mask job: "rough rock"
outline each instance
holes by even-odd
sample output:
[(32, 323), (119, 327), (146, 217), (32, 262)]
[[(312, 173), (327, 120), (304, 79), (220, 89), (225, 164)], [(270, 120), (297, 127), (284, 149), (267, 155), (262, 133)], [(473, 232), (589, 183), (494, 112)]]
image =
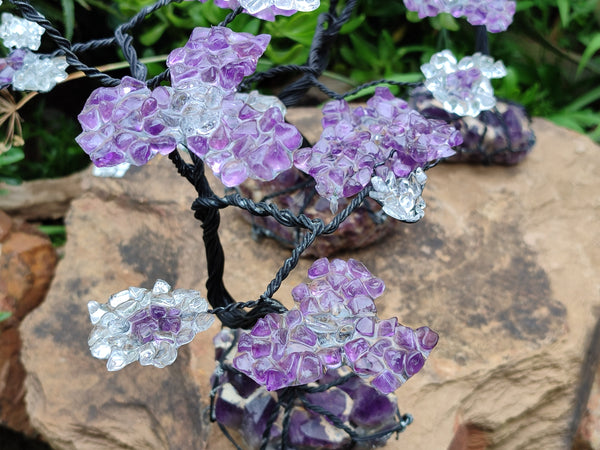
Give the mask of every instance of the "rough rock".
[[(421, 222), (399, 227), (397, 234), (363, 250), (338, 255), (358, 259), (387, 284), (386, 292), (377, 301), (380, 318), (396, 316), (409, 327), (428, 325), (440, 333), (440, 341), (422, 371), (397, 391), (400, 411), (413, 413), (414, 423), (386, 448), (429, 448), (562, 449), (569, 446), (589, 392), (582, 381), (596, 370), (586, 359), (600, 301), (600, 244), (595, 230), (600, 220), (600, 151), (589, 139), (541, 120), (533, 122), (539, 144), (525, 161), (514, 167), (483, 167), (463, 165), (443, 165), (431, 170), (425, 194), (427, 213)], [(214, 368), (212, 342), (217, 326), (197, 337), (171, 367), (161, 370), (132, 364), (118, 373), (106, 373), (103, 361), (91, 359), (86, 343), (90, 327), (85, 306), (89, 299), (105, 301), (109, 295), (129, 286), (150, 287), (156, 278), (163, 278), (174, 286), (203, 290), (206, 268), (200, 230), (189, 209), (194, 190), (164, 160), (155, 159), (149, 166), (131, 170), (122, 180), (87, 179), (87, 193), (74, 202), (67, 218), (68, 242), (46, 302), (27, 317), (22, 326), (28, 409), (32, 423), (55, 448), (233, 449), (207, 417), (210, 375)], [(222, 211), (221, 232), (226, 258), (225, 282), (232, 296), (241, 301), (258, 298), (290, 252), (271, 241), (253, 242), (247, 225), (232, 208)], [(303, 280), (312, 259), (302, 259), (276, 296), (289, 306), (291, 288)], [(319, 115), (313, 110), (290, 111), (289, 117), (314, 132)]]
[(12, 313), (9, 319), (0, 322), (0, 423), (7, 427), (29, 434), (34, 434), (34, 430), (30, 426), (26, 411), (24, 397), (24, 382), (25, 372), (20, 359), (21, 342), (18, 327), (22, 319), (43, 300), (51, 281), (57, 261), (57, 256), (48, 238), (27, 225), (14, 223), (8, 215), (0, 210), (0, 311)]
[(14, 216), (18, 216), (27, 220), (50, 219), (55, 219), (64, 217), (71, 201), (81, 195), (82, 189), (81, 182), (84, 174), (80, 172), (62, 178), (27, 181), (15, 186), (0, 183), (0, 188), (5, 191), (5, 195), (0, 195), (0, 209)]

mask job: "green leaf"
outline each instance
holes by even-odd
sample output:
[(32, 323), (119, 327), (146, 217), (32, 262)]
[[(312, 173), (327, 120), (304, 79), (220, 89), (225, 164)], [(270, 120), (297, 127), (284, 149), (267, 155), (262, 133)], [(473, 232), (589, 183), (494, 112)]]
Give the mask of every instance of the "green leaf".
[(557, 4), (559, 11), (560, 16), (562, 25), (565, 28), (567, 28), (569, 24), (570, 20), (570, 9), (569, 0), (557, 0)]
[(15, 163), (24, 159), (25, 156), (23, 151), (21, 148), (13, 147), (4, 153), (0, 155), (0, 167), (10, 165)]
[(280, 51), (275, 49), (271, 46), (266, 48), (265, 55), (274, 65), (285, 64), (302, 64), (308, 59), (309, 50), (307, 47), (301, 44), (295, 44), (294, 46), (288, 49)]
[(162, 36), (169, 26), (169, 24), (165, 22), (162, 22), (152, 27), (147, 31), (140, 35), (139, 41), (145, 46), (150, 46), (158, 41)]
[(62, 7), (63, 13), (63, 18), (65, 29), (65, 36), (68, 40), (72, 39), (74, 27), (75, 17), (74, 4), (73, 0), (61, 0)]
[(582, 55), (576, 72), (577, 78), (581, 73), (590, 60), (593, 55), (600, 49), (600, 33), (596, 33), (589, 42), (585, 50)]
[(343, 25), (340, 31), (340, 34), (345, 35), (343, 34), (348, 34), (354, 32), (365, 20), (366, 16), (363, 14), (360, 15), (355, 17), (350, 20)]
[(12, 316), (12, 312), (6, 311), (0, 311), (0, 322), (1, 322), (11, 317)]
[(580, 110), (586, 106), (600, 99), (600, 85), (594, 89), (586, 93), (568, 105), (563, 108), (563, 111), (567, 111), (571, 112)]

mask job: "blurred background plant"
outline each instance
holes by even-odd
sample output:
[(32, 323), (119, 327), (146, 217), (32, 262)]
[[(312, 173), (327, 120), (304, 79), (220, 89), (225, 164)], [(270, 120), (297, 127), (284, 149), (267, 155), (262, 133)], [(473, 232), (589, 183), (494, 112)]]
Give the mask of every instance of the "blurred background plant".
[[(545, 117), (556, 123), (589, 135), (593, 140), (600, 141), (600, 2), (589, 0), (518, 0), (515, 20), (507, 32), (489, 36), (491, 52), (495, 59), (503, 59), (508, 69), (508, 76), (495, 83), (497, 96), (523, 103), (532, 115)], [(441, 49), (451, 48), (458, 57), (473, 53), (475, 39), (472, 27), (463, 20), (445, 14), (420, 21), (415, 13), (407, 11), (401, 1), (362, 0), (353, 17), (343, 28), (324, 78), (348, 89), (369, 81), (382, 78), (399, 81), (417, 81), (422, 79), (419, 66)], [(73, 140), (80, 131), (75, 118), (96, 83), (89, 80), (71, 78), (48, 94), (25, 99), (26, 94), (16, 93), (14, 98), (6, 90), (0, 99), (0, 120), (4, 139), (0, 138), (0, 182), (15, 183), (28, 179), (59, 177), (84, 168), (90, 161)], [(173, 3), (154, 13), (134, 32), (141, 57), (154, 62), (149, 64), (150, 76), (164, 70), (164, 58), (174, 48), (185, 44), (193, 27), (217, 24), (230, 12), (219, 8), (210, 0), (206, 3), (192, 2)], [(80, 41), (109, 36), (116, 27), (154, 0), (38, 0), (35, 6), (70, 39)], [(258, 67), (259, 72), (273, 65), (305, 63), (319, 13), (302, 13), (267, 23), (241, 14), (231, 25), (235, 31), (272, 34), (272, 41)], [(122, 56), (113, 49), (106, 49), (82, 56), (87, 63), (108, 64), (122, 61)], [(128, 73), (112, 65), (113, 77)], [(327, 11), (329, 0), (323, 0), (318, 12)], [(11, 10), (8, 2), (4, 2), (1, 11)], [(373, 91), (366, 88), (360, 95), (368, 95)]]

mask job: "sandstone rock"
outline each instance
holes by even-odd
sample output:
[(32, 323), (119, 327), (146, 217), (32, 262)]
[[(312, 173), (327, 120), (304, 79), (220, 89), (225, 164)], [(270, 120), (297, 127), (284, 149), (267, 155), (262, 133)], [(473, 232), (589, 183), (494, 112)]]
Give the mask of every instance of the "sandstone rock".
[(16, 186), (0, 183), (0, 188), (5, 191), (5, 195), (0, 195), (0, 209), (14, 216), (18, 216), (27, 220), (50, 219), (55, 219), (64, 217), (72, 199), (78, 197), (82, 191), (81, 183), (83, 174), (79, 172), (66, 177), (54, 179), (47, 179), (28, 181)]
[(43, 300), (53, 275), (57, 259), (56, 254), (49, 239), (30, 227), (14, 224), (8, 215), (0, 210), (0, 311), (10, 312), (12, 317), (0, 323), (0, 423), (15, 430), (30, 434), (35, 433), (29, 424), (24, 401), (24, 380), (25, 372), (20, 359), (21, 342), (18, 327), (21, 320)]
[[(584, 363), (600, 297), (600, 249), (595, 231), (600, 218), (600, 151), (586, 138), (541, 120), (534, 120), (538, 146), (524, 162), (514, 167), (440, 166), (430, 171), (425, 196), (428, 212), (420, 223), (399, 226), (397, 233), (368, 248), (338, 256), (357, 258), (386, 283), (386, 292), (377, 301), (379, 317), (396, 316), (409, 327), (428, 325), (440, 333), (440, 341), (422, 372), (397, 391), (400, 413), (411, 412), (416, 420), (397, 440), (391, 439), (386, 448), (466, 448), (470, 444), (501, 449), (561, 449), (570, 446), (572, 424), (579, 421), (577, 405), (587, 395), (579, 380), (595, 368)], [(131, 170), (122, 180), (88, 179), (88, 192), (73, 203), (67, 221), (69, 240), (46, 302), (27, 317), (22, 326), (28, 410), (33, 424), (56, 449), (130, 448), (183, 449), (225, 449), (233, 447), (206, 419), (210, 374), (214, 369), (212, 341), (217, 326), (197, 337), (172, 366), (161, 370), (132, 364), (119, 372), (107, 373), (102, 362), (91, 358), (86, 343), (90, 327), (85, 306), (89, 299), (105, 301), (110, 294), (130, 286), (150, 287), (156, 278), (163, 278), (174, 286), (204, 290), (206, 267), (200, 229), (189, 210), (194, 190), (170, 167), (167, 159), (155, 159), (149, 166)], [(232, 208), (222, 211), (221, 234), (226, 256), (225, 282), (232, 296), (241, 302), (258, 298), (290, 252), (271, 241), (253, 242), (247, 225)], [(312, 259), (301, 260), (276, 296), (290, 307), (292, 287), (304, 280)], [(288, 115), (314, 131), (320, 116), (310, 109)]]

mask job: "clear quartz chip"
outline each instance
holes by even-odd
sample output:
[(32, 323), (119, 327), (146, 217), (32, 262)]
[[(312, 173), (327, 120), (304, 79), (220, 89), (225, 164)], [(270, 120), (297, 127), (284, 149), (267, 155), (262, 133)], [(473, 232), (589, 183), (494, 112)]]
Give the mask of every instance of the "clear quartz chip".
[(41, 44), (41, 37), (45, 31), (42, 27), (35, 23), (22, 18), (17, 17), (9, 13), (3, 13), (1, 17), (2, 21), (0, 25), (0, 36), (3, 40), (4, 44), (7, 48), (27, 48), (31, 50), (38, 50)]
[(389, 216), (402, 221), (409, 222), (415, 222), (421, 219), (424, 215), (425, 202), (422, 197), (422, 193), (427, 179), (427, 176), (421, 168), (417, 168), (405, 178), (396, 178), (390, 170), (385, 181), (381, 178), (377, 176), (373, 177), (371, 181), (373, 188), (369, 193), (372, 198), (383, 204), (383, 211)]

